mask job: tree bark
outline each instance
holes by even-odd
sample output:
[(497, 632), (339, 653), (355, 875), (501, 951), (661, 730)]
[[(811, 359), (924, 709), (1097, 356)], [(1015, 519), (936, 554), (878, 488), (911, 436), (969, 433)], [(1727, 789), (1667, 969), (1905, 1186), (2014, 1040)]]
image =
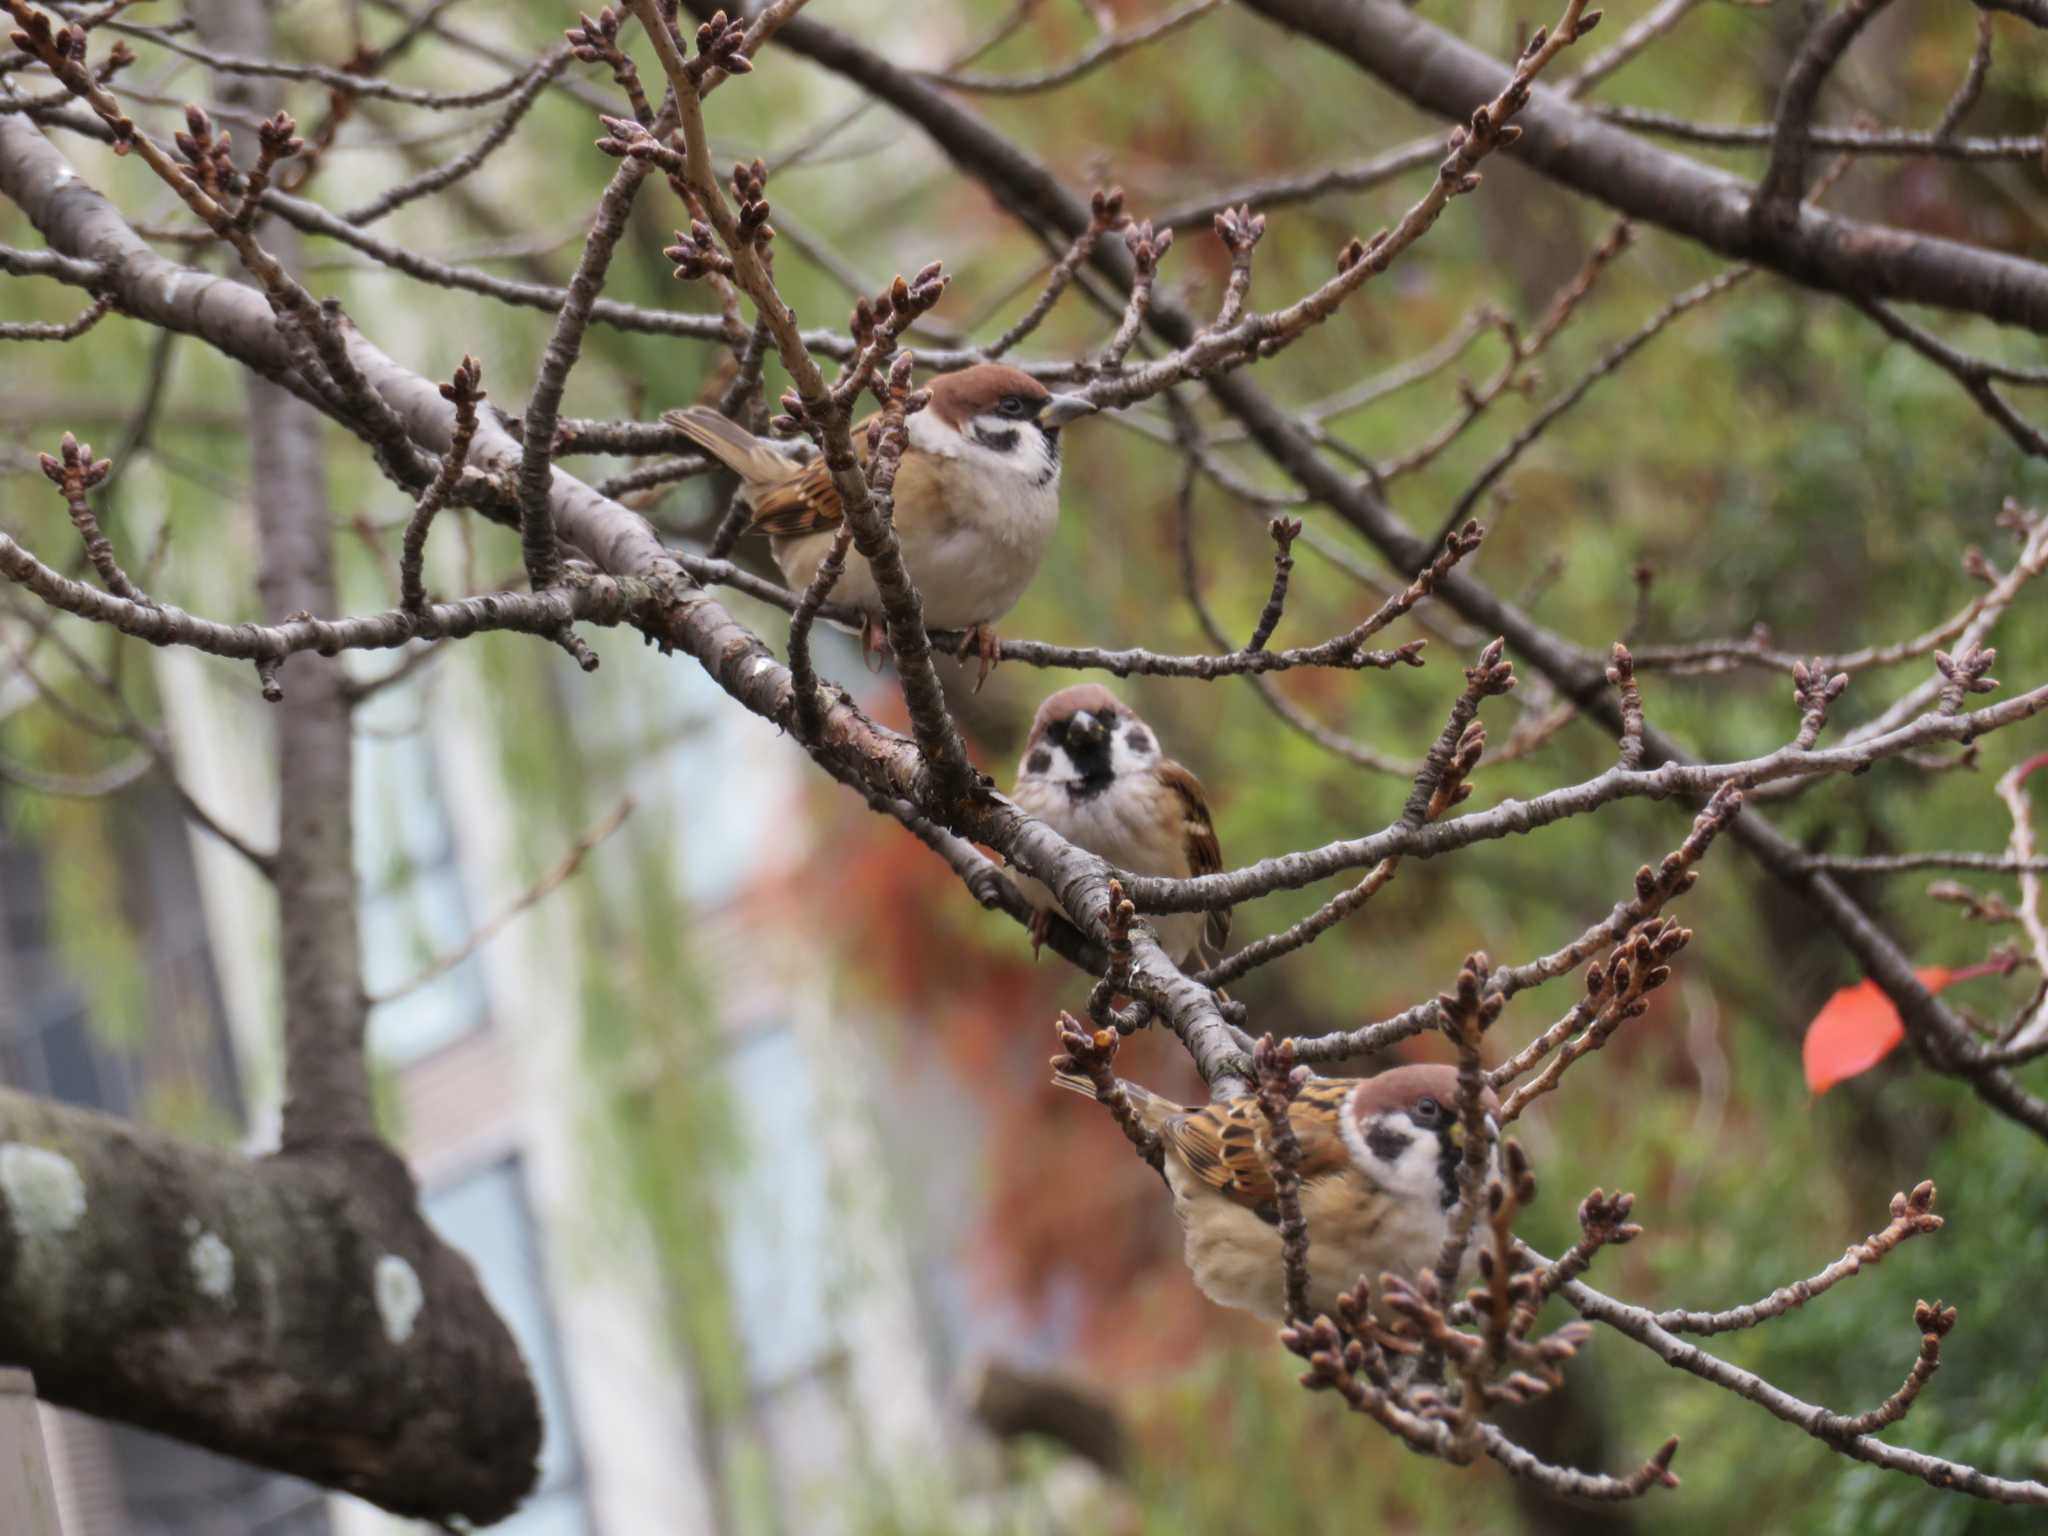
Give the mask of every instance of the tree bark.
[[(354, 864), (351, 721), (344, 670), (318, 660), (289, 666), (289, 682), (276, 714), (281, 823), (274, 873), (279, 898), (286, 1049), (282, 1139), (286, 1149), (375, 1140), (365, 1048), (368, 1006), (362, 986)], [(259, 588), (266, 619), (274, 622), (295, 613), (329, 614), (338, 608), (333, 565), (333, 528), (319, 413), (278, 384), (253, 373), (247, 380), (251, 449), (250, 482), (260, 546)], [(195, 0), (190, 10), (200, 42), (221, 52), (272, 52), (269, 16), (261, 0)], [(213, 92), (223, 104), (266, 116), (276, 110), (282, 93), (269, 77), (218, 73)], [(296, 273), (300, 258), (298, 232), (278, 225), (262, 235), (284, 269)], [(251, 159), (252, 135), (242, 134), (238, 160)]]
[(348, 1157), (290, 1152), (258, 1160), (178, 1140), (118, 1118), (0, 1089), (0, 1360), (30, 1369), (45, 1401), (132, 1424), (361, 1496), (397, 1514), (488, 1523), (513, 1511), (531, 1484), (541, 1436), (538, 1412), (516, 1344), (485, 1300), (468, 1261), (442, 1243), (419, 1215), (410, 1174), (388, 1149), (361, 1148)]

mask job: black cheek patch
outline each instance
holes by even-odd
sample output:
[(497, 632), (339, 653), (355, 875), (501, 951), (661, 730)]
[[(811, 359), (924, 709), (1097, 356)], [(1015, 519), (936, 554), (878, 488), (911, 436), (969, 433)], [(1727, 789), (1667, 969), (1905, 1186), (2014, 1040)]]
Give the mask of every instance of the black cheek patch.
[(1384, 1122), (1376, 1122), (1368, 1129), (1366, 1139), (1368, 1148), (1374, 1157), (1386, 1163), (1396, 1162), (1410, 1145), (1413, 1138)]
[(1042, 747), (1033, 750), (1029, 755), (1026, 762), (1027, 772), (1034, 774), (1043, 774), (1050, 770), (1051, 764), (1051, 753)]
[(1127, 731), (1125, 738), (1127, 744), (1133, 752), (1141, 755), (1151, 752), (1153, 744), (1149, 734), (1141, 727), (1134, 726)]
[(975, 437), (982, 446), (998, 454), (1008, 454), (1016, 448), (1020, 437), (1020, 429), (1014, 427), (994, 430), (976, 426)]

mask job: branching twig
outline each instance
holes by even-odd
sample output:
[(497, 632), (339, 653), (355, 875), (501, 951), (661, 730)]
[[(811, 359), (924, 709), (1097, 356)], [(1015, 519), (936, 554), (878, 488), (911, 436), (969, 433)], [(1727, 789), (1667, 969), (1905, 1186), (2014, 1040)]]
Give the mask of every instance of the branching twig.
[[(2048, 913), (2044, 913), (2043, 880), (2030, 866), (2038, 857), (2026, 781), (2035, 772), (2048, 764), (2048, 755), (2034, 755), (2001, 776), (1995, 790), (2011, 816), (2013, 825), (2008, 847), (2007, 859), (2017, 868), (2021, 899), (2017, 915), (2034, 962), (2048, 973)], [(2008, 1050), (2025, 1050), (2048, 1036), (2048, 1010), (2038, 1005), (2001, 1044)]]
[(111, 298), (103, 296), (97, 298), (73, 320), (61, 323), (19, 322), (0, 323), (0, 341), (34, 341), (66, 342), (75, 339), (93, 328), (112, 308)]
[(988, 358), (1000, 358), (1036, 330), (1046, 318), (1104, 234), (1122, 230), (1130, 222), (1124, 211), (1124, 193), (1120, 187), (1099, 188), (1091, 195), (1089, 224), (1054, 265), (1041, 292), (1027, 312), (986, 349)]
[(1294, 563), (1291, 553), (1291, 545), (1304, 526), (1299, 519), (1277, 517), (1270, 522), (1268, 531), (1275, 545), (1273, 583), (1267, 602), (1245, 647), (1246, 652), (1258, 652), (1263, 650), (1282, 617), (1290, 578)]
[(1753, 268), (1738, 265), (1679, 293), (1628, 337), (1607, 350), (1598, 361), (1569, 386), (1550, 398), (1515, 436), (1492, 457), (1459, 496), (1438, 532), (1439, 542), (1469, 518), (1483, 495), (1557, 420), (1582, 401), (1595, 384), (1619, 369), (1677, 318), (1723, 294), (1753, 274)]
[(1157, 1169), (1163, 1165), (1163, 1148), (1158, 1136), (1143, 1125), (1113, 1067), (1119, 1044), (1119, 1034), (1113, 1027), (1088, 1031), (1070, 1014), (1062, 1012), (1056, 1022), (1056, 1034), (1063, 1053), (1051, 1059), (1055, 1071), (1083, 1076), (1093, 1084), (1098, 1101), (1106, 1107), (1141, 1158)]
[(1673, 1333), (1708, 1335), (1751, 1328), (1798, 1308), (1843, 1280), (1878, 1262), (1904, 1241), (1941, 1230), (1945, 1222), (1933, 1212), (1937, 1191), (1932, 1181), (1923, 1181), (1909, 1193), (1892, 1196), (1889, 1225), (1849, 1248), (1840, 1259), (1811, 1277), (1780, 1288), (1761, 1301), (1717, 1312), (1671, 1310), (1655, 1313), (1655, 1323)]
[(85, 494), (106, 481), (113, 468), (111, 460), (93, 460), (90, 445), (82, 445), (67, 431), (62, 440), (59, 457), (39, 455), (39, 466), (64, 498), (71, 521), (83, 542), (87, 557), (109, 592), (130, 602), (146, 603), (150, 600), (125, 576)]
[[(1246, 945), (1201, 973), (1198, 979), (1212, 987), (1225, 986), (1252, 970), (1304, 947), (1364, 906), (1395, 877), (1401, 860), (1391, 856), (1374, 866), (1361, 881), (1286, 929)], [(1486, 732), (1475, 720), (1463, 728), (1454, 756), (1439, 771), (1428, 801), (1425, 820), (1435, 821), (1470, 794), (1468, 779), (1485, 748)], [(1418, 775), (1418, 783), (1430, 771), (1427, 763)]]
[(1487, 1091), (1480, 1045), (1485, 1032), (1499, 1016), (1505, 1000), (1487, 987), (1490, 962), (1482, 952), (1467, 957), (1453, 989), (1436, 998), (1439, 1026), (1450, 1039), (1458, 1055), (1459, 1102), (1456, 1110), (1462, 1131), (1462, 1151), (1457, 1169), (1458, 1198), (1447, 1217), (1449, 1230), (1431, 1276), (1438, 1297), (1453, 1296), (1480, 1206), (1486, 1166), (1493, 1151), (1493, 1130), (1488, 1126)]
[(1807, 194), (1808, 129), (1822, 84), (1860, 31), (1887, 0), (1847, 0), (1843, 7), (1813, 27), (1787, 71), (1775, 109), (1771, 158), (1756, 190), (1751, 219), (1774, 228), (1788, 225), (1796, 218), (1798, 207)]
[(1308, 1260), (1309, 1232), (1300, 1201), (1301, 1149), (1291, 1121), (1291, 1107), (1295, 1096), (1311, 1074), (1306, 1067), (1296, 1066), (1292, 1040), (1276, 1043), (1270, 1034), (1260, 1037), (1253, 1054), (1257, 1099), (1268, 1129), (1262, 1146), (1273, 1183), (1285, 1282), (1286, 1322), (1300, 1326), (1311, 1322)]
[(487, 393), (480, 387), (481, 365), (466, 353), (450, 384), (441, 386), (440, 393), (454, 406), (456, 424), (452, 438), (433, 481), (421, 492), (403, 536), (400, 566), (401, 608), (416, 615), (424, 608), (423, 567), (426, 542), (432, 522), (460, 480), (478, 424), (477, 408)]
[(1590, 966), (1586, 978), (1587, 996), (1544, 1039), (1559, 1038), (1559, 1048), (1539, 1074), (1514, 1089), (1503, 1102), (1499, 1118), (1504, 1125), (1516, 1119), (1532, 1100), (1555, 1089), (1563, 1073), (1578, 1060), (1602, 1048), (1622, 1024), (1648, 1010), (1647, 996), (1671, 977), (1669, 961), (1688, 944), (1693, 934), (1667, 919), (1651, 919), (1634, 932), (1615, 952), (1607, 964)]
[(961, 796), (978, 796), (983, 790), (951, 720), (934, 670), (918, 597), (904, 567), (896, 535), (874, 506), (851, 439), (847, 410), (833, 400), (761, 255), (768, 205), (757, 199), (744, 231), (711, 167), (700, 93), (700, 79), (710, 67), (726, 68), (737, 55), (733, 27), (707, 24), (699, 30), (699, 58), (685, 62), (672, 29), (653, 0), (627, 0), (653, 41), (679, 110), (687, 180), (732, 264), (734, 279), (752, 300), (797, 388), (783, 403), (802, 410), (801, 424), (816, 433), (857, 550), (868, 562), (878, 591), (915, 739), (932, 767)]
[(921, 72), (921, 78), (955, 91), (983, 95), (1014, 96), (1034, 94), (1068, 84), (1130, 51), (1187, 26), (1221, 4), (1223, 0), (1184, 0), (1183, 4), (1148, 22), (1102, 35), (1065, 64), (1025, 76), (993, 76), (941, 70)]
[(73, 581), (42, 563), (4, 533), (0, 533), (0, 576), (17, 583), (54, 608), (97, 622), (156, 645), (182, 645), (213, 655), (256, 663), (260, 671), (304, 650), (332, 654), (343, 650), (396, 648), (416, 639), (459, 638), (484, 631), (507, 630), (553, 637), (572, 621), (611, 625), (628, 622), (649, 597), (644, 587), (605, 577), (543, 593), (496, 593), (425, 606), (417, 615), (398, 608), (381, 614), (332, 620), (298, 616), (276, 625), (225, 624), (200, 618), (166, 603), (120, 599)]
[[(1452, 132), (1448, 151), (1428, 192), (1390, 229), (1375, 234), (1370, 241), (1351, 239), (1338, 254), (1336, 276), (1283, 310), (1252, 313), (1233, 325), (1209, 327), (1169, 356), (1135, 370), (1120, 371), (1090, 387), (1086, 397), (1100, 407), (1127, 406), (1194, 377), (1212, 378), (1278, 352), (1332, 316), (1351, 294), (1388, 269), (1432, 227), (1452, 198), (1476, 190), (1480, 179), (1476, 169), (1488, 155), (1515, 142), (1521, 131), (1511, 121), (1527, 102), (1536, 79), (1555, 56), (1590, 31), (1599, 14), (1585, 11), (1584, 0), (1569, 0), (1555, 29), (1540, 28), (1530, 39), (1501, 93), (1473, 111), (1467, 124)], [(1149, 307), (1152, 273), (1170, 229), (1155, 235), (1149, 223), (1128, 232), (1135, 272), (1125, 326), (1133, 332)], [(1113, 342), (1108, 360), (1120, 363), (1122, 354)]]

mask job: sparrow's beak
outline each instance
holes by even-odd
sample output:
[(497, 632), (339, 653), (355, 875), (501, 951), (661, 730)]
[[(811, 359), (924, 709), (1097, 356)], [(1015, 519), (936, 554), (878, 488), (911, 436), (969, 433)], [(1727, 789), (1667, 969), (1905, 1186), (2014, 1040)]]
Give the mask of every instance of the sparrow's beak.
[(1090, 712), (1082, 711), (1071, 717), (1068, 729), (1068, 741), (1075, 746), (1100, 746), (1106, 741), (1108, 732), (1103, 722)]
[(1086, 415), (1095, 413), (1099, 408), (1092, 402), (1078, 395), (1055, 394), (1050, 396), (1040, 413), (1039, 420), (1046, 427), (1057, 429), (1074, 420)]

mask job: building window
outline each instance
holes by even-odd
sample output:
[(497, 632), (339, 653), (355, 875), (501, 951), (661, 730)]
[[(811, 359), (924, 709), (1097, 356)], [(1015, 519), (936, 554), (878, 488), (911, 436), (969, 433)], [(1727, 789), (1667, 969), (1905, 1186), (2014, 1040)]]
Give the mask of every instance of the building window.
[(428, 1193), (424, 1203), (429, 1220), (445, 1240), (471, 1258), (490, 1303), (510, 1328), (532, 1375), (543, 1416), (544, 1433), (536, 1487), (516, 1514), (491, 1528), (493, 1536), (591, 1536), (584, 1474), (540, 1259), (538, 1240), (518, 1159), (510, 1157)]
[(739, 1337), (746, 1401), (740, 1420), (721, 1427), (722, 1473), (742, 1526), (749, 1531), (834, 1532), (849, 1527), (848, 1511), (829, 1507), (829, 1495), (860, 1463), (860, 1438), (847, 1380), (848, 1356), (841, 1314), (851, 1274), (839, 1258), (846, 1252), (825, 1146), (818, 1133), (816, 1088), (804, 1048), (792, 1027), (781, 1024), (744, 1036), (723, 1066), (733, 1103), (745, 1105), (735, 1124), (740, 1156), (719, 1191), (727, 1275)]
[[(437, 957), (460, 946), (474, 928), (460, 875), (456, 841), (439, 770), (424, 724), (428, 701), (422, 684), (415, 682), (378, 691), (358, 711), (355, 742), (355, 821), (365, 985), (372, 998), (405, 985)], [(369, 1033), (373, 1052), (388, 1066), (406, 1066), (456, 1041), (483, 1025), (486, 1001), (480, 963), (474, 954), (421, 986), (375, 1008)]]

